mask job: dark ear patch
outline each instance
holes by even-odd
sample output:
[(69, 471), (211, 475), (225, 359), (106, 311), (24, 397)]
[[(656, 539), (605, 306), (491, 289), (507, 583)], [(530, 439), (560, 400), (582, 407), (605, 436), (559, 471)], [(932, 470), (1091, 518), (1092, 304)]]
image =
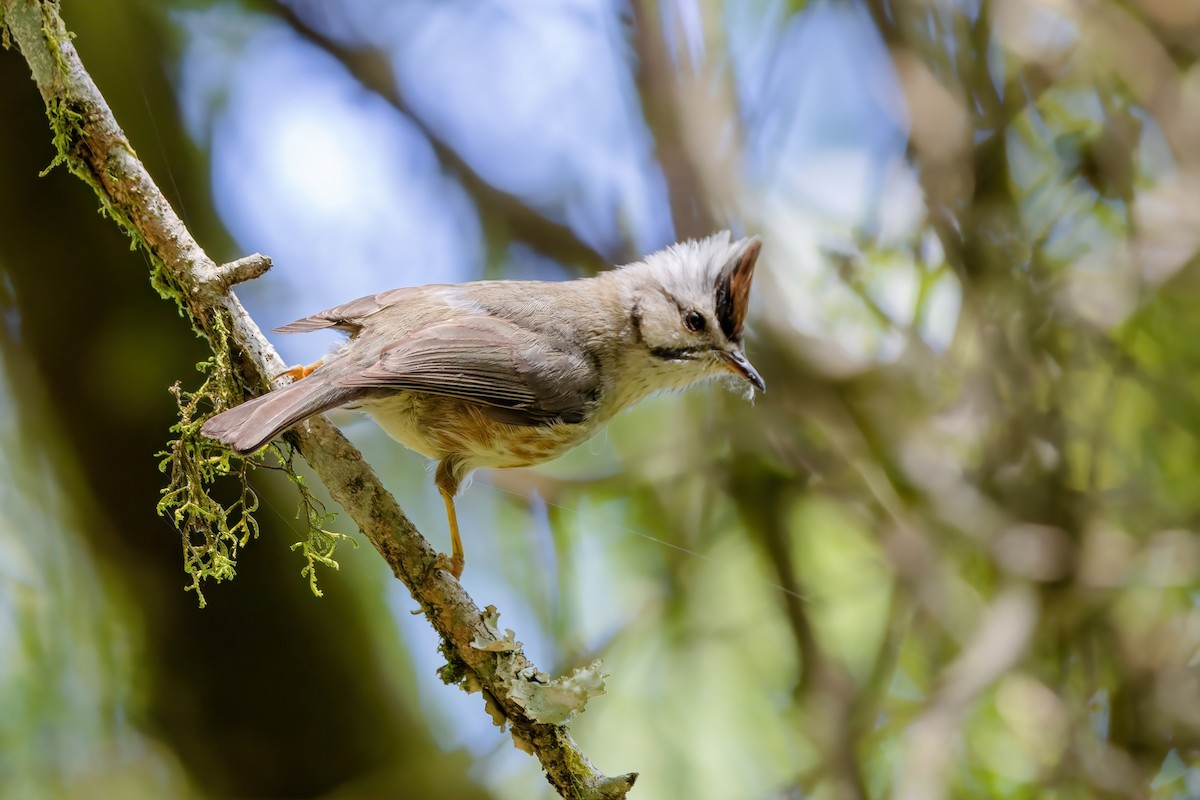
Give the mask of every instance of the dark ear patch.
[(741, 334), (748, 305), (749, 295), (754, 269), (761, 246), (761, 242), (755, 239), (745, 249), (737, 260), (726, 267), (717, 279), (715, 309), (720, 326), (727, 340), (736, 340)]

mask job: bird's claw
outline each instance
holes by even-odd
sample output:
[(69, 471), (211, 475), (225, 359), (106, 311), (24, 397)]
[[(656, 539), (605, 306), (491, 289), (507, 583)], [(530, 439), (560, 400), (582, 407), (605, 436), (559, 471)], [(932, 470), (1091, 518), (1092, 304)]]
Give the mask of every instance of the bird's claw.
[(311, 364), (293, 366), (275, 376), (274, 381), (286, 375), (291, 378), (294, 383), (307, 377), (320, 366), (323, 364), (324, 359), (321, 359)]
[(432, 565), (432, 569), (441, 570), (448, 572), (458, 581), (461, 577), (465, 561), (461, 556), (457, 557), (449, 556), (443, 553), (438, 553)]

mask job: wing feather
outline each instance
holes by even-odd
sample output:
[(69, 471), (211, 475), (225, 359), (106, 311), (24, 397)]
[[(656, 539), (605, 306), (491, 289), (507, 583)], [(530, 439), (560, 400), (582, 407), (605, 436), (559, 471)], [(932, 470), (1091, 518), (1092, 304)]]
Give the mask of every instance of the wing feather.
[(359, 298), (273, 329), (274, 333), (298, 333), (329, 328), (341, 330), (354, 334), (360, 330), (365, 319), (388, 307), (404, 300), (404, 295), (422, 291), (429, 287), (407, 287), (383, 292)]
[(494, 410), (495, 419), (516, 424), (539, 425), (557, 421), (580, 422), (596, 397), (600, 380), (594, 363), (582, 351), (548, 345), (543, 338), (508, 321), (491, 317), (470, 317), (432, 325), (385, 347), (374, 364), (339, 378), (336, 384), (349, 388), (394, 388), (460, 399)]

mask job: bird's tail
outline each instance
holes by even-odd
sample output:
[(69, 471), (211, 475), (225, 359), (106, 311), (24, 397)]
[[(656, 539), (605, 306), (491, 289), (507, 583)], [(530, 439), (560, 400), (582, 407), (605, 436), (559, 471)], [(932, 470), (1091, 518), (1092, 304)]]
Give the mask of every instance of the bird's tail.
[(201, 433), (226, 444), (239, 453), (245, 454), (253, 452), (278, 434), (308, 417), (343, 404), (353, 398), (354, 390), (332, 385), (318, 378), (300, 380), (213, 416), (202, 425)]

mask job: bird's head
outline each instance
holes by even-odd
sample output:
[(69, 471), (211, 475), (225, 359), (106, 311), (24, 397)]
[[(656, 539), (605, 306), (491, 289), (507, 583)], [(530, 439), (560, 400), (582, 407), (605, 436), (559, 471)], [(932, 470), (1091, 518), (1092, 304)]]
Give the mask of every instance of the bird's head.
[(733, 240), (727, 231), (699, 240), (673, 245), (619, 271), (629, 287), (630, 321), (636, 343), (650, 354), (647, 364), (670, 385), (662, 388), (679, 388), (706, 378), (732, 374), (759, 392), (765, 390), (764, 381), (743, 353), (743, 330), (753, 273), (762, 242), (755, 238)]

